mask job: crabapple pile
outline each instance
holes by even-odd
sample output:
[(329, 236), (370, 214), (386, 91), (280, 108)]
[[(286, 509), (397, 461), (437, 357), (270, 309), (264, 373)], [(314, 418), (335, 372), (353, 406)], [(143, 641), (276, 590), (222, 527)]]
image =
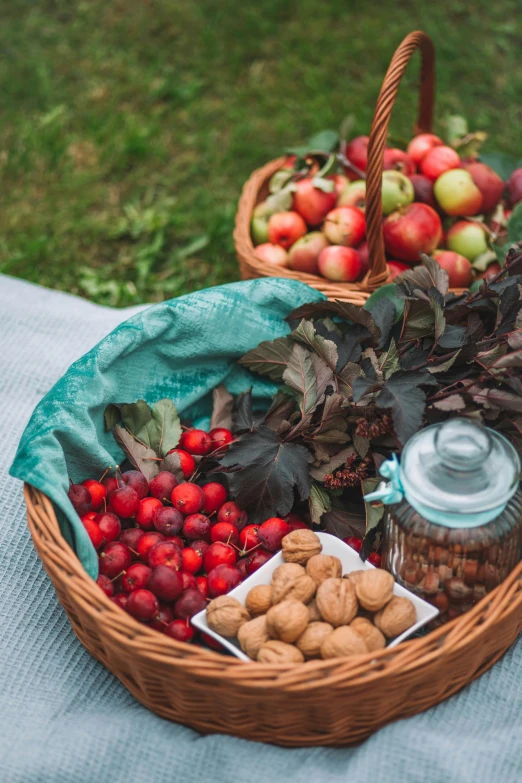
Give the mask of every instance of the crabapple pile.
[(226, 450), (233, 439), (232, 433), (226, 428), (216, 428), (207, 433), (198, 429), (185, 430), (175, 451), (179, 455), (182, 478), (163, 470), (149, 482), (140, 471), (133, 470), (97, 479), (90, 478), (69, 488), (69, 499), (82, 520), (85, 530), (98, 554), (99, 564), (98, 586), (113, 603), (147, 626), (180, 642), (205, 641), (191, 626), (191, 617), (205, 607), (208, 600), (227, 593), (265, 563), (280, 549), (282, 537), (292, 530), (306, 525), (298, 515), (290, 514), (286, 519), (272, 518), (259, 525), (248, 524), (248, 515), (229, 495), (227, 488), (219, 482), (205, 479), (204, 472), (198, 474), (197, 463), (209, 453)]

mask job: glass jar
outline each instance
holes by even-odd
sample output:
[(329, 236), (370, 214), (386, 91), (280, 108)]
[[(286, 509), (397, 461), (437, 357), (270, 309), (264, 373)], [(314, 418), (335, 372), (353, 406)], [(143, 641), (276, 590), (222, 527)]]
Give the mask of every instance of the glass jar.
[(436, 606), (440, 613), (431, 626), (439, 625), (465, 612), (504, 580), (521, 558), (522, 536), (522, 492), (520, 488), (520, 460), (513, 446), (499, 433), (462, 418), (429, 427), (416, 434), (404, 448), (400, 468), (389, 460), (384, 471), (393, 481), (374, 494), (390, 505), (385, 516), (383, 547), (383, 566), (405, 587)]

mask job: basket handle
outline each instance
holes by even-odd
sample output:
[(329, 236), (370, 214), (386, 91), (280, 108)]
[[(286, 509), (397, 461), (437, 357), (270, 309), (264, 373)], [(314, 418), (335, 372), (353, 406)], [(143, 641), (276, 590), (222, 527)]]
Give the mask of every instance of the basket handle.
[(366, 223), (370, 270), (365, 281), (368, 290), (374, 290), (387, 282), (388, 276), (382, 227), (382, 213), (381, 196), (384, 153), (386, 147), (388, 128), (395, 99), (402, 77), (415, 50), (420, 49), (421, 59), (420, 89), (418, 119), (414, 127), (414, 134), (431, 132), (432, 128), (435, 85), (435, 52), (433, 42), (423, 31), (414, 31), (405, 38), (395, 52), (383, 82), (373, 117), (368, 148), (368, 157), (366, 177)]

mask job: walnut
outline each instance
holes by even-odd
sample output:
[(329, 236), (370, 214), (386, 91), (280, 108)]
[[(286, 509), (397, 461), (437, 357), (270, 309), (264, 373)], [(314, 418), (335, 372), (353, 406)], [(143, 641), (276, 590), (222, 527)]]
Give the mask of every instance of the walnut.
[(374, 623), (382, 632), (389, 639), (395, 638), (412, 626), (416, 621), (416, 610), (410, 598), (393, 596), (389, 603), (374, 616)]
[(322, 618), (317, 605), (316, 599), (315, 598), (307, 604), (307, 606), (309, 613), (309, 622), (321, 621)]
[(277, 640), (270, 640), (261, 647), (258, 653), (257, 660), (263, 663), (300, 663), (304, 662), (303, 654), (293, 645)]
[(390, 601), (393, 596), (394, 582), (393, 576), (387, 571), (380, 569), (367, 570), (356, 580), (355, 587), (356, 594), (360, 604), (365, 609), (369, 611), (375, 612), (381, 609)]
[(275, 569), (272, 578), (272, 604), (276, 604), (284, 600), (293, 599), (306, 603), (314, 596), (316, 587), (314, 581), (306, 573), (304, 568), (296, 563), (285, 563)]
[(303, 654), (307, 659), (320, 657), (321, 646), (326, 637), (333, 631), (333, 626), (328, 623), (322, 622), (314, 622), (310, 624), (296, 641), (296, 646)]
[(267, 628), (266, 615), (262, 615), (241, 625), (237, 635), (239, 643), (242, 650), (251, 658), (255, 660), (259, 650), (268, 639), (269, 637)]
[(342, 571), (342, 564), (338, 557), (322, 554), (318, 554), (312, 556), (308, 561), (306, 565), (306, 572), (314, 581), (318, 587), (325, 579), (332, 577), (336, 578), (341, 577)]
[(337, 628), (330, 634), (324, 640), (321, 647), (321, 657), (324, 659), (334, 658), (362, 654), (368, 652), (367, 646), (361, 636), (348, 626), (343, 626)]
[(257, 585), (250, 590), (246, 597), (245, 605), (250, 615), (255, 616), (266, 613), (272, 604), (272, 587), (269, 585)]
[(349, 572), (343, 575), (343, 578), (346, 579), (350, 580), (354, 585), (354, 586), (361, 576), (361, 575), (366, 573), (366, 569), (359, 569), (361, 570), (357, 570)]
[(368, 619), (361, 617), (357, 617), (350, 623), (350, 627), (359, 634), (364, 641), (369, 652), (371, 652), (382, 649), (386, 646), (386, 641), (384, 636), (380, 630)]
[(350, 581), (339, 578), (328, 578), (318, 587), (316, 597), (317, 605), (323, 620), (329, 623), (335, 627), (350, 623), (357, 613), (358, 605), (354, 587)]
[(207, 621), (210, 628), (223, 636), (230, 637), (235, 637), (243, 624), (250, 620), (250, 615), (246, 608), (236, 599), (227, 595), (221, 595), (210, 602), (207, 607), (206, 614)]
[(305, 565), (312, 556), (318, 554), (322, 551), (322, 545), (318, 536), (312, 531), (308, 529), (297, 529), (286, 535), (282, 540), (282, 551), (283, 559), (287, 562), (299, 563)]
[(295, 641), (303, 632), (308, 624), (309, 614), (307, 607), (302, 603), (294, 599), (289, 599), (275, 605), (270, 608), (266, 615), (267, 627), (268, 633), (270, 637), (286, 642), (291, 643)]

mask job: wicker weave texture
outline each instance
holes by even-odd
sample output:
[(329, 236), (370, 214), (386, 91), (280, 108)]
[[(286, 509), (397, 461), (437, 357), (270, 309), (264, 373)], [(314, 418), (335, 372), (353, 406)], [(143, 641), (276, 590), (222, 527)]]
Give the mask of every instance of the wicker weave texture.
[(254, 172), (245, 184), (239, 201), (235, 224), (234, 238), (242, 279), (248, 279), (255, 277), (276, 276), (297, 279), (324, 293), (328, 298), (363, 305), (372, 292), (389, 281), (389, 272), (386, 262), (382, 229), (381, 184), (387, 133), (393, 107), (400, 81), (413, 54), (419, 47), (421, 55), (421, 67), (419, 113), (414, 129), (416, 133), (431, 131), (435, 88), (434, 49), (430, 38), (422, 32), (416, 31), (407, 36), (396, 50), (382, 85), (372, 123), (368, 153), (366, 215), (370, 270), (360, 283), (335, 283), (318, 276), (294, 271), (283, 267), (274, 272), (274, 266), (256, 257), (250, 233), (250, 225), (253, 209), (268, 196), (268, 180), (285, 163), (285, 157), (274, 160)]
[(274, 743), (284, 746), (328, 745), (339, 746), (357, 743), (388, 722), (418, 713), (450, 696), (490, 667), (510, 646), (522, 628), (522, 562), (507, 580), (466, 614), (422, 638), (403, 643), (396, 648), (354, 658), (312, 662), (296, 665), (247, 663), (194, 646), (176, 642), (141, 624), (114, 605), (91, 579), (61, 535), (52, 504), (43, 494), (27, 485), (25, 489), (29, 525), (36, 548), (78, 638), (93, 655), (112, 671), (141, 703), (159, 715), (203, 732), (223, 732), (247, 739)]

